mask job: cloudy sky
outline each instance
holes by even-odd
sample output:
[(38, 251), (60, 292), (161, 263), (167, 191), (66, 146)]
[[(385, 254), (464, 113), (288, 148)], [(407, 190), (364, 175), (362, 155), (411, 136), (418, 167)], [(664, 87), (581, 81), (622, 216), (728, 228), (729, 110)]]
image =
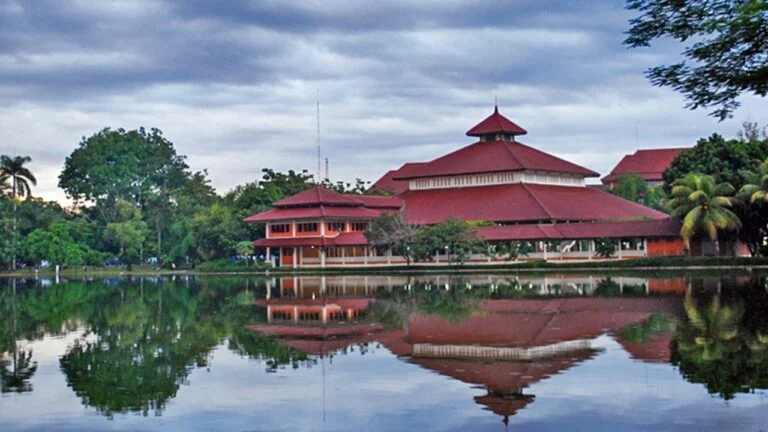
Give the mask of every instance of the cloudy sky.
[(501, 112), (530, 131), (521, 141), (606, 174), (624, 154), (637, 148), (686, 146), (715, 131), (733, 137), (744, 119), (768, 122), (766, 101), (748, 97), (733, 119), (719, 123), (702, 111), (686, 111), (682, 97), (670, 90), (653, 88), (641, 73), (647, 67), (677, 59), (681, 47), (669, 43), (642, 50), (628, 50), (620, 44), (630, 16), (621, 0), (389, 0), (215, 1), (111, 0), (0, 0), (0, 153), (30, 154), (40, 183), (35, 193), (51, 200), (65, 197), (55, 185), (64, 160), (83, 138), (105, 127), (132, 129), (140, 126), (160, 128), (195, 170), (208, 169), (212, 182), (220, 192), (258, 177), (262, 168), (316, 170), (315, 98), (318, 89), (321, 101), (321, 137), (323, 157), (329, 158), (331, 180), (373, 179), (407, 161), (426, 161), (472, 142), (463, 133), (491, 112), (496, 94)]

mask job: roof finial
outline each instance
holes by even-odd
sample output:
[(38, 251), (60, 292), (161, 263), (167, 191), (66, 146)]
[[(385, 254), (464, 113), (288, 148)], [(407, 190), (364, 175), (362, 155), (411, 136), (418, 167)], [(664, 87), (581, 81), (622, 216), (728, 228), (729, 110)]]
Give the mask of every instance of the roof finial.
[(498, 100), (497, 93), (494, 93), (494, 112), (497, 113), (498, 113)]

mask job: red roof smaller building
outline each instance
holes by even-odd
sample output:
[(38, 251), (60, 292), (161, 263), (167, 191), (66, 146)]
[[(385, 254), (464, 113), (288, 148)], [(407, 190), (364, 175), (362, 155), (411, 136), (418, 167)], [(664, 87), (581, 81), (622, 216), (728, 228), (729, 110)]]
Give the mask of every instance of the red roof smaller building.
[(667, 149), (648, 149), (638, 150), (633, 154), (624, 156), (612, 171), (602, 179), (603, 184), (608, 184), (622, 176), (627, 175), (635, 175), (639, 176), (647, 181), (663, 181), (663, 173), (672, 163), (679, 154), (690, 149), (686, 148), (671, 148)]
[(320, 186), (315, 186), (305, 191), (272, 203), (274, 207), (285, 207), (315, 205), (352, 206), (363, 206), (363, 203), (352, 196), (339, 193)]
[(262, 222), (288, 220), (304, 220), (325, 218), (328, 219), (374, 219), (380, 215), (380, 211), (362, 207), (337, 207), (321, 205), (317, 207), (284, 207), (271, 209), (248, 217), (243, 222)]
[(515, 136), (516, 135), (523, 135), (527, 134), (527, 131), (504, 116), (499, 113), (498, 106), (495, 106), (492, 114), (465, 133), (467, 134), (465, 135), (478, 137), (481, 136), (498, 133), (502, 133)]

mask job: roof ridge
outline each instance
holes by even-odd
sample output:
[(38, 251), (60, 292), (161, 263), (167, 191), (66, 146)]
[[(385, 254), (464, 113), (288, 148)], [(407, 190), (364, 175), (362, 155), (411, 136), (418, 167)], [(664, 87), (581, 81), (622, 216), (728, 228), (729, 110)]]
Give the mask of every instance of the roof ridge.
[(551, 219), (553, 216), (551, 212), (547, 209), (535, 194), (531, 191), (526, 183), (522, 182), (520, 183), (523, 187), (534, 200)]
[(514, 153), (510, 147), (509, 148), (509, 144), (511, 144), (514, 142), (503, 142), (505, 147), (510, 155), (514, 160), (521, 168), (525, 169), (527, 168)]

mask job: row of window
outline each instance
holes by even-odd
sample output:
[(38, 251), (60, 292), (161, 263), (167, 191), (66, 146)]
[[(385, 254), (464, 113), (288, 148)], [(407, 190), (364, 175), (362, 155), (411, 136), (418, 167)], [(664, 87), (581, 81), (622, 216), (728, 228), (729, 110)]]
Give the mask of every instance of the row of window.
[[(314, 222), (296, 223), (296, 231), (299, 233), (315, 233), (319, 231), (318, 227), (318, 223)], [(276, 234), (291, 233), (291, 224), (270, 224), (270, 232)], [(333, 232), (345, 232), (345, 222), (326, 222), (326, 231)], [(367, 226), (367, 222), (352, 222), (349, 229), (353, 232), (361, 232), (365, 230)]]

